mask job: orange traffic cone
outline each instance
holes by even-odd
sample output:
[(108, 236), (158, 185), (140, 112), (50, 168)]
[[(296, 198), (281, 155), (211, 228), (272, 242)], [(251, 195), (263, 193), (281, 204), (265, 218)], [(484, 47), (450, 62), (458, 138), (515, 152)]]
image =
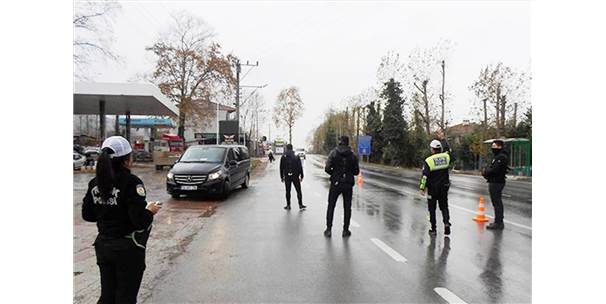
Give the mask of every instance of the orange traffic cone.
[(490, 220), (485, 216), (485, 212), (484, 197), (482, 196), (480, 196), (478, 209), (477, 214), (473, 219), (474, 220), (478, 222), (487, 222)]
[(361, 170), (359, 174), (358, 173), (357, 184), (360, 186), (362, 186), (363, 182), (362, 174)]

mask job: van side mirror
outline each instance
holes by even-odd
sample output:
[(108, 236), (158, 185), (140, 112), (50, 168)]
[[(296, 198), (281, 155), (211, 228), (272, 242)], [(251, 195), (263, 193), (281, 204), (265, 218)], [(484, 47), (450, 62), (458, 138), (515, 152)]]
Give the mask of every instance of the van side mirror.
[(235, 160), (230, 160), (229, 162), (229, 166), (235, 166), (239, 163)]

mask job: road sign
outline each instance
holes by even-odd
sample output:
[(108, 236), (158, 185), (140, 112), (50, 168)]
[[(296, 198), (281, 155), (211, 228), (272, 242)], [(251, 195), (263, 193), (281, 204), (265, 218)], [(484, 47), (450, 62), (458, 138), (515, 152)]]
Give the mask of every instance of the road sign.
[(358, 136), (358, 154), (361, 155), (370, 155), (371, 151), (371, 141), (372, 137), (370, 136)]

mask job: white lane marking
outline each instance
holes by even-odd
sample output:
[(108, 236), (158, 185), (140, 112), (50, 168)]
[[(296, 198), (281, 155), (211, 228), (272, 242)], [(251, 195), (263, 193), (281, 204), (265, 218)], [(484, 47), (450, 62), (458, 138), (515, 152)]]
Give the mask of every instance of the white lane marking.
[[(531, 227), (513, 222), (512, 222), (505, 219), (503, 221), (508, 224), (522, 228), (527, 229), (532, 231), (532, 227)], [(476, 214), (477, 212), (478, 211), (471, 210), (463, 207), (457, 206), (459, 205), (450, 204), (451, 207), (465, 211), (472, 214)], [(487, 214), (484, 215), (487, 217), (495, 219), (494, 218), (494, 216)]]
[(437, 287), (433, 289), (436, 293), (449, 303), (451, 304), (453, 303), (457, 303), (466, 304), (466, 302), (464, 301), (456, 295), (449, 290), (445, 288), (441, 287)]
[(395, 260), (395, 261), (404, 263), (408, 260), (405, 258), (393, 249), (386, 244), (380, 240), (376, 238), (371, 238), (371, 241), (378, 247)]
[(350, 220), (351, 227), (352, 226), (356, 228), (359, 228), (360, 226), (356, 221), (352, 220)]
[(502, 193), (502, 196), (506, 198), (511, 198), (512, 196), (508, 194)]

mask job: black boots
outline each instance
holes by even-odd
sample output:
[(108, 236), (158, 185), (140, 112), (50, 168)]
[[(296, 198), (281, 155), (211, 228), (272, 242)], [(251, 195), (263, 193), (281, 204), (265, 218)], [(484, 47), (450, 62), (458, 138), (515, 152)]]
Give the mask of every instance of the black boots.
[(494, 222), (490, 224), (489, 224), (486, 228), (490, 230), (503, 230), (504, 228), (504, 224), (502, 223), (498, 223)]

